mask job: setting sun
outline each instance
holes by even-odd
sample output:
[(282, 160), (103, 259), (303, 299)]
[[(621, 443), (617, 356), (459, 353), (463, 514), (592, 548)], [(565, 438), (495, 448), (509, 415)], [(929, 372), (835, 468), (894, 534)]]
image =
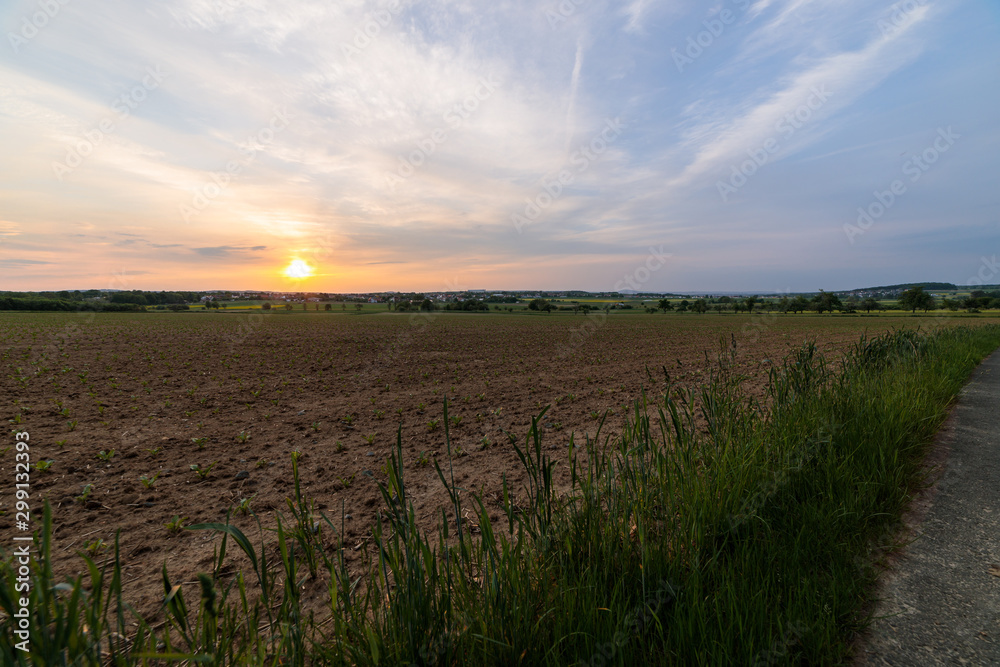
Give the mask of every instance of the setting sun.
[(289, 278), (296, 279), (303, 279), (311, 277), (314, 273), (314, 268), (304, 261), (300, 259), (293, 259), (284, 271), (284, 275)]

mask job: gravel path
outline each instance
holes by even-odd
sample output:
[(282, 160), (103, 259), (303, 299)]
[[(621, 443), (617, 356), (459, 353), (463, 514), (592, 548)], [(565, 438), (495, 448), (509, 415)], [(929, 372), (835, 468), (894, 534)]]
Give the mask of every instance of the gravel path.
[(914, 541), (908, 545), (881, 584), (875, 621), (859, 646), (857, 665), (1000, 665), (1000, 351), (986, 360), (974, 373), (940, 434), (936, 453), (942, 457), (943, 469), (935, 486), (916, 501), (916, 525), (912, 525)]

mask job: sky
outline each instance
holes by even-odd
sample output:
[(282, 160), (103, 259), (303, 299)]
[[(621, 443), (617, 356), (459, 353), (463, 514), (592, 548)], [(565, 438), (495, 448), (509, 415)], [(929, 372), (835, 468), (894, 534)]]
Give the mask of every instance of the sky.
[(849, 289), (915, 281), (1000, 283), (1000, 167), (1000, 4), (992, 0), (719, 0), (365, 1), (179, 0), (153, 3), (118, 0), (3, 0), (0, 17), (0, 290), (99, 289), (238, 289), (342, 292), (506, 289), (781, 292)]

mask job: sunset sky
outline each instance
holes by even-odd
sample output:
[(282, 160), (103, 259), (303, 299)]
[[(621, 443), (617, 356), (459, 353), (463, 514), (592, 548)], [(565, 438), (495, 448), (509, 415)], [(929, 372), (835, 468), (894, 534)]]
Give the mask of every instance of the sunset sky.
[(241, 1), (5, 0), (0, 12), (0, 290), (87, 289), (257, 289), (331, 291), (502, 289), (612, 289), (626, 276), (638, 277), (644, 291), (810, 291), (927, 280), (1000, 283), (1000, 4), (993, 0), (876, 2), (857, 0), (638, 0), (295, 2)]

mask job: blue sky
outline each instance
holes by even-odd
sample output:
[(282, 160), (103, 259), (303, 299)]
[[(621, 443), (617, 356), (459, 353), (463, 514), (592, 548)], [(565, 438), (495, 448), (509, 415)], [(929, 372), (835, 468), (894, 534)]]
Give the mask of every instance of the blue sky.
[[(159, 289), (448, 290), (478, 288), (616, 289), (626, 277), (647, 291), (810, 291), (924, 280), (1000, 282), (995, 260), (1000, 232), (997, 156), (1000, 152), (1000, 11), (995, 2), (918, 0), (885, 4), (847, 0), (725, 0), (721, 2), (564, 0), (560, 2), (279, 2), (222, 0), (145, 3), (35, 0), (6, 2), (0, 12), (0, 289), (118, 288)], [(294, 258), (313, 267), (309, 278), (283, 272)]]

